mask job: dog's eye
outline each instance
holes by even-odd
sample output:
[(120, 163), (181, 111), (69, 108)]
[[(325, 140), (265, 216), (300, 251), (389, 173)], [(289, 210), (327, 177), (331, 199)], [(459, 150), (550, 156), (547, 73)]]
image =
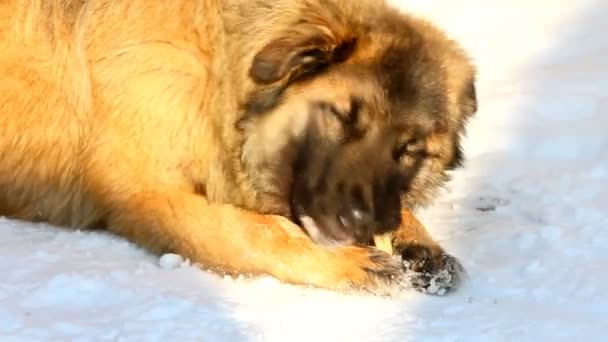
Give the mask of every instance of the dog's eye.
[(361, 101), (356, 99), (352, 99), (349, 105), (344, 108), (340, 108), (333, 104), (326, 103), (328, 111), (332, 114), (345, 125), (355, 125), (359, 120), (359, 116), (361, 108)]
[(412, 138), (398, 145), (393, 151), (393, 160), (398, 161), (405, 155), (416, 157), (420, 157), (425, 155), (424, 139)]
[(339, 106), (333, 103), (327, 102), (319, 102), (315, 105), (322, 111), (324, 115), (336, 124), (340, 125), (339, 131), (341, 132), (341, 139), (343, 143), (346, 143), (356, 141), (362, 138), (365, 134), (365, 127), (360, 123), (361, 102), (353, 98), (350, 103)]

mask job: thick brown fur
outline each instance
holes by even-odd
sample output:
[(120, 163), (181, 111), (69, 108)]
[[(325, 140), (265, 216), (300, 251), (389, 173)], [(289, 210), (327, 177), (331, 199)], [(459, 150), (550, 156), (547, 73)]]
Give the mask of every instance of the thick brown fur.
[[(104, 227), (156, 253), (175, 252), (215, 271), (231, 274), (269, 274), (289, 283), (306, 284), (335, 290), (362, 289), (378, 293), (409, 286), (427, 290), (433, 274), (446, 270), (457, 279), (455, 264), (414, 220), (408, 210), (428, 204), (435, 190), (448, 179), (445, 171), (458, 165), (461, 158), (459, 141), (467, 118), (476, 111), (474, 69), (457, 44), (427, 22), (401, 14), (379, 0), (1, 0), (0, 6), (0, 215), (78, 228)], [(373, 233), (395, 230), (395, 247), (408, 264), (367, 246)], [(424, 279), (409, 277), (413, 271), (432, 275)], [(456, 284), (451, 279), (443, 285), (448, 290)]]

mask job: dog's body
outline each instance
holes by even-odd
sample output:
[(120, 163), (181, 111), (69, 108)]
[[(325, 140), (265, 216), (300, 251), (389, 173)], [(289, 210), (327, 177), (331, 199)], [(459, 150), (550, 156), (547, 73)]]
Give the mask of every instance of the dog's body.
[[(406, 269), (388, 256), (366, 246), (372, 234), (394, 229), (396, 248), (435, 273), (452, 264), (422, 228), (416, 235), (401, 219), (400, 209), (427, 203), (434, 189), (448, 179), (443, 172), (459, 163), (459, 138), (466, 118), (475, 111), (473, 69), (457, 46), (428, 24), (401, 15), (377, 1), (315, 0), (8, 0), (0, 4), (0, 215), (73, 227), (104, 227), (155, 252), (176, 252), (210, 269), (233, 274), (270, 274), (284, 281), (339, 290), (355, 287), (380, 292), (388, 285), (404, 285)], [(301, 221), (306, 233), (288, 218)], [(328, 242), (343, 242), (336, 247), (324, 246)], [(424, 251), (411, 254), (413, 244)], [(325, 219), (338, 217), (341, 225)], [(412, 113), (398, 113), (404, 107)]]

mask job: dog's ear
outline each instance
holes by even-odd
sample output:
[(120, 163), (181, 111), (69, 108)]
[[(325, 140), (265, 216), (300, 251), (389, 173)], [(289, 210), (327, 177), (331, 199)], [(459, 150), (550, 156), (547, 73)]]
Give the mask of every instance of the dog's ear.
[(452, 136), (453, 152), (452, 156), (446, 165), (446, 170), (452, 170), (461, 166), (462, 166), (464, 159), (464, 154), (461, 142), (461, 138), (465, 133), (465, 123), (470, 117), (474, 116), (478, 109), (476, 86), (476, 79), (474, 74), (466, 83), (460, 97), (460, 104), (461, 118), (457, 124), (456, 129)]
[(248, 74), (257, 84), (267, 84), (286, 79), (291, 80), (319, 71), (333, 63), (343, 62), (354, 49), (355, 40), (339, 37), (327, 27), (310, 24), (301, 24), (283, 33), (279, 38), (268, 43), (255, 55)]
[(474, 75), (466, 85), (466, 87), (462, 95), (461, 100), (461, 109), (463, 113), (465, 118), (468, 118), (472, 116), (477, 112), (478, 108), (477, 96), (476, 87), (476, 80)]

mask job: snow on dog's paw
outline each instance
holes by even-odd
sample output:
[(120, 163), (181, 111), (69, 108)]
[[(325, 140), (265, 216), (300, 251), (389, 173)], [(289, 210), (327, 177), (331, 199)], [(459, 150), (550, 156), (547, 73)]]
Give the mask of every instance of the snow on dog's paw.
[[(467, 275), (465, 269), (457, 259), (444, 253), (443, 258), (445, 259), (444, 266), (433, 271), (426, 270), (418, 271), (412, 271), (411, 269), (407, 272), (414, 288), (423, 293), (437, 295), (441, 296), (458, 289), (462, 284)], [(403, 263), (406, 265), (407, 261)]]
[(405, 249), (400, 253), (405, 271), (405, 275), (404, 279), (408, 284), (412, 288), (423, 293), (441, 296), (454, 291), (458, 289), (467, 276), (466, 272), (459, 260), (452, 256), (443, 252), (435, 253), (433, 249), (427, 246), (419, 245), (413, 245)]

